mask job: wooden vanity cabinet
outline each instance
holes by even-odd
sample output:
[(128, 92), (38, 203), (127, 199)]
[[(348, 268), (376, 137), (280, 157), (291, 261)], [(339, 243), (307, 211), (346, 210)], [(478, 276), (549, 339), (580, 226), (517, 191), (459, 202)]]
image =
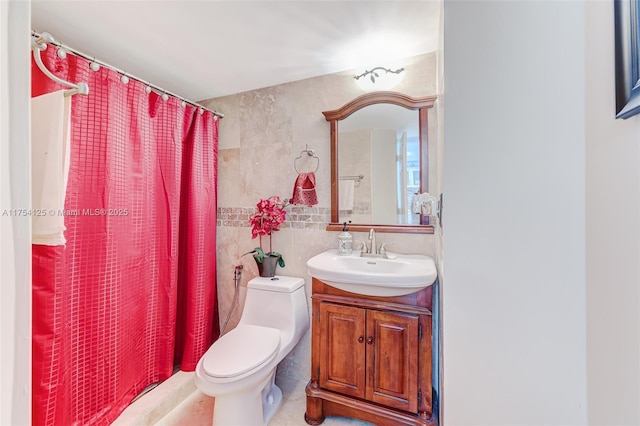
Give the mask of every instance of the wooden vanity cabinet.
[(378, 297), (358, 295), (336, 289), (314, 278), (312, 301), (313, 310), (312, 325), (312, 377), (306, 389), (307, 399), (306, 422), (313, 425), (321, 424), (326, 416), (337, 415), (362, 419), (380, 426), (389, 425), (437, 425), (437, 412), (433, 410), (431, 381), (432, 373), (432, 346), (431, 287), (410, 295), (394, 297)]

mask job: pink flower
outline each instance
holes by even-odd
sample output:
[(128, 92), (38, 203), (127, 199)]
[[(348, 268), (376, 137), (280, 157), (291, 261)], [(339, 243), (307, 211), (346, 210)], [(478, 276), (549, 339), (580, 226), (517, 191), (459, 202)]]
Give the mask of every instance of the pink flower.
[(283, 201), (280, 200), (279, 196), (273, 196), (267, 199), (262, 199), (256, 204), (257, 210), (250, 218), (250, 223), (252, 227), (252, 238), (254, 239), (263, 235), (270, 235), (275, 231), (279, 231), (279, 225), (285, 221), (286, 217), (286, 213), (284, 210), (287, 204), (287, 200)]

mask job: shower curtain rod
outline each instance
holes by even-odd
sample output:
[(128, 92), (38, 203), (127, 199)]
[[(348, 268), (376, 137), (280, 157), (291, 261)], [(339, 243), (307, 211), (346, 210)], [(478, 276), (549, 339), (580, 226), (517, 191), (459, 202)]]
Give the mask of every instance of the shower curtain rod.
[[(113, 70), (122, 75), (122, 77), (131, 78), (145, 84), (149, 90), (153, 89), (160, 94), (172, 96), (184, 102), (196, 107), (209, 111), (217, 117), (224, 118), (224, 114), (220, 112), (210, 109), (164, 89), (147, 81), (135, 76), (109, 64), (107, 64), (73, 48), (67, 46), (57, 41), (48, 33), (44, 32), (41, 34), (32, 29), (31, 36), (44, 42), (55, 46), (67, 52), (70, 52), (91, 62), (110, 69)], [(74, 84), (66, 82), (56, 77), (50, 72), (42, 71), (49, 77), (61, 84), (69, 86)], [(86, 87), (86, 83), (79, 83), (78, 86), (84, 84)], [(41, 68), (45, 68), (43, 64)], [(80, 90), (78, 93), (82, 93)]]

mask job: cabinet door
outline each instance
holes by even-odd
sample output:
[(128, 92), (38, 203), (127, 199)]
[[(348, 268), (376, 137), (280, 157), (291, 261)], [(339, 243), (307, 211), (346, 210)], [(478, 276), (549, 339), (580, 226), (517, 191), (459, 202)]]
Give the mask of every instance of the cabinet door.
[(364, 398), (365, 392), (365, 313), (364, 309), (321, 302), (320, 307), (321, 335), (320, 340), (320, 387), (359, 398)]
[(414, 315), (368, 310), (367, 315), (366, 359), (367, 369), (367, 383), (365, 396), (368, 400), (388, 406), (407, 411), (416, 413), (418, 406), (418, 316)]

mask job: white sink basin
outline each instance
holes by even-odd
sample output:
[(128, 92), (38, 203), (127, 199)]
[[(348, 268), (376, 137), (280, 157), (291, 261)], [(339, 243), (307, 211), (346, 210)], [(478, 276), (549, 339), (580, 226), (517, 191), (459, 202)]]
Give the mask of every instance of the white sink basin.
[(350, 255), (339, 255), (336, 249), (331, 249), (316, 255), (307, 261), (307, 267), (310, 275), (336, 288), (358, 294), (387, 297), (403, 295), (413, 293), (432, 285), (436, 280), (437, 272), (434, 260), (430, 257), (425, 255), (417, 255), (389, 254), (390, 259), (379, 257), (360, 257), (360, 251), (355, 251)]

